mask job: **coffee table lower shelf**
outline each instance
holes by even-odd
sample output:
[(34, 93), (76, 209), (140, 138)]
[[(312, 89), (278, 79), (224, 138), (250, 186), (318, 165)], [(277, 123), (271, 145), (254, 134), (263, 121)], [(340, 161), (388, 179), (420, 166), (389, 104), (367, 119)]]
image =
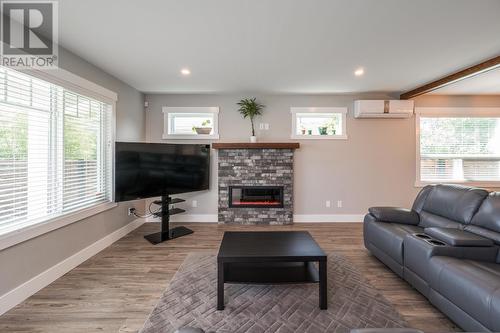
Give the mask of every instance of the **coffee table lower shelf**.
[(319, 273), (313, 262), (266, 262), (264, 263), (224, 263), (224, 283), (231, 283), (266, 284), (282, 284), (305, 283), (319, 283)]

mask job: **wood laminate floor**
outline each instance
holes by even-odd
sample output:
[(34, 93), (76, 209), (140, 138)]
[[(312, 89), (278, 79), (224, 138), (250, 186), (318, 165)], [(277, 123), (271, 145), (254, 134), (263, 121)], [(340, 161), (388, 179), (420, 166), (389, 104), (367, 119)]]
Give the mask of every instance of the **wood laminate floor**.
[(154, 246), (142, 238), (146, 234), (157, 231), (160, 225), (148, 222), (79, 266), (10, 311), (0, 317), (0, 332), (49, 332), (54, 333), (87, 332), (137, 332), (142, 326), (145, 320), (185, 257), (189, 252), (204, 251), (217, 251), (224, 231), (229, 230), (308, 230), (326, 252), (336, 251), (345, 255), (363, 272), (365, 276), (397, 309), (413, 327), (429, 332), (446, 332), (458, 330), (445, 316), (436, 309), (422, 296), (394, 274), (364, 249), (362, 238), (362, 223), (319, 223), (295, 224), (291, 226), (240, 226), (205, 223), (183, 224), (194, 230), (194, 234)]

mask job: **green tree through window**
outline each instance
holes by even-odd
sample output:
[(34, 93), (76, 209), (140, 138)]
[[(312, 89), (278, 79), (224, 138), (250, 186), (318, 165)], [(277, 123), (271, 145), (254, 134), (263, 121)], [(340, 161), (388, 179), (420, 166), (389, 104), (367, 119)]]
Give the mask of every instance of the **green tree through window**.
[[(3, 124), (0, 128), (0, 160), (27, 160), (28, 140), (28, 122), (27, 115), (23, 114), (19, 114), (9, 115), (2, 112), (0, 115), (0, 123)], [(14, 119), (10, 118), (14, 117)]]
[[(65, 160), (97, 160), (97, 149), (98, 133), (99, 127), (94, 124), (95, 120), (93, 121), (89, 118), (74, 118), (76, 117), (66, 115), (64, 125), (64, 144)], [(84, 124), (86, 119), (90, 123)]]

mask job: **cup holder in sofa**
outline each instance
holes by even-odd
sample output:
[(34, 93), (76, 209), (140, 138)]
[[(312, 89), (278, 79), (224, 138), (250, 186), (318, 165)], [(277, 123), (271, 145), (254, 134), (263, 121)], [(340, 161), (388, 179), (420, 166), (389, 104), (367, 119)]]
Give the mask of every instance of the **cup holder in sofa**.
[(431, 237), (425, 234), (419, 233), (415, 234), (416, 237), (426, 240), (428, 240), (432, 239)]
[(412, 235), (420, 239), (433, 246), (446, 246), (447, 244), (439, 240), (435, 239), (428, 235), (423, 233), (417, 233)]
[(446, 246), (446, 243), (443, 242), (435, 239), (428, 239), (430, 240), (425, 240), (430, 244), (436, 246)]

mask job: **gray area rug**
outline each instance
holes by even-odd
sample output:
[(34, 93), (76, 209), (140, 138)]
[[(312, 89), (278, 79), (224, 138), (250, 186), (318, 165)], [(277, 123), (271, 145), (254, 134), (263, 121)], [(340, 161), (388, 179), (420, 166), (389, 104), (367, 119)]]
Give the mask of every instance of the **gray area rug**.
[(219, 333), (298, 332), (348, 332), (352, 328), (375, 327), (407, 327), (407, 323), (389, 302), (372, 286), (364, 279), (360, 273), (344, 256), (337, 254), (328, 254), (328, 310), (320, 310), (318, 306), (318, 284), (286, 285), (259, 285), (225, 284), (225, 311), (216, 311), (216, 255), (207, 253), (191, 253), (186, 259), (146, 321), (141, 333), (170, 333), (183, 326), (192, 326)]

